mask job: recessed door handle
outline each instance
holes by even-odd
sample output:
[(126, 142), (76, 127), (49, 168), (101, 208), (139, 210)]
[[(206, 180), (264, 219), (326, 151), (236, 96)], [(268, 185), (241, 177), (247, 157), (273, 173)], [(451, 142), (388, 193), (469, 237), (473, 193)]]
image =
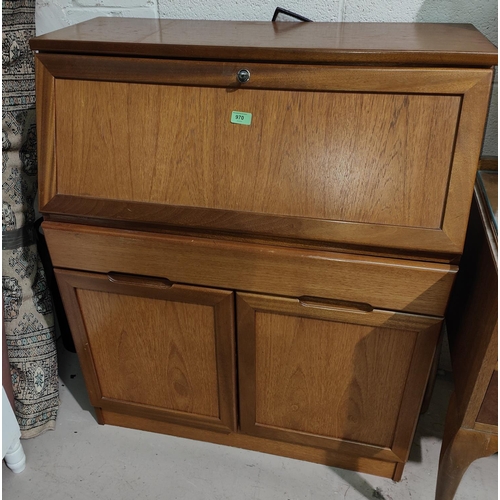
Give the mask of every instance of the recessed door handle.
[(369, 313), (373, 311), (373, 307), (367, 303), (348, 301), (333, 299), (320, 298), (307, 296), (302, 296), (298, 298), (301, 305), (305, 307), (309, 307), (321, 309), (341, 311), (355, 313)]
[(144, 286), (152, 288), (162, 289), (166, 289), (172, 287), (173, 283), (169, 280), (165, 278), (159, 278), (146, 276), (127, 274), (123, 273), (109, 272), (108, 277), (109, 281), (118, 284), (127, 285)]

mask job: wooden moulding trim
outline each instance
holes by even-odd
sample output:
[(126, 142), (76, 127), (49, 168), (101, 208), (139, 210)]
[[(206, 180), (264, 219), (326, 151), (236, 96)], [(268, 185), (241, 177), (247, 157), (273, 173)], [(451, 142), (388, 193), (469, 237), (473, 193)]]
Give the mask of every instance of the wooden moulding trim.
[(233, 431), (237, 430), (238, 421), (237, 406), (237, 380), (236, 349), (234, 299), (234, 293), (228, 293), (219, 303), (214, 306), (214, 323), (216, 338), (216, 349), (219, 407), (219, 415), (222, 422), (227, 428)]
[(479, 432), (489, 433), (494, 434), (498, 434), (498, 425), (481, 423), (482, 422), (476, 422), (473, 429)]
[(396, 482), (398, 482), (401, 480), (404, 469), (405, 463), (403, 462), (397, 462), (395, 468), (394, 473), (392, 477), (392, 480)]
[(176, 57), (196, 59), (219, 59), (254, 60), (337, 63), (342, 61), (378, 64), (385, 62), (392, 64), (425, 65), (491, 66), (497, 63), (497, 48), (471, 25), (464, 24), (394, 23), (361, 23), (349, 22), (335, 23), (325, 22), (303, 23), (236, 21), (151, 19), (138, 19), (99, 17), (92, 20), (32, 39), (29, 46), (34, 50), (47, 51), (158, 57)]
[[(409, 456), (411, 445), (415, 432), (418, 421), (419, 411), (421, 407), (424, 396), (426, 384), (428, 380), (438, 339), (442, 325), (442, 320), (431, 325), (419, 332), (414, 349), (412, 360), (407, 377), (397, 424), (392, 445), (392, 449), (401, 462), (406, 462)], [(417, 392), (415, 388), (422, 388)]]
[(191, 414), (178, 411), (154, 407), (137, 403), (120, 401), (105, 397), (102, 397), (98, 404), (100, 408), (122, 414), (125, 414), (138, 417), (170, 422), (175, 424), (188, 425), (198, 428), (229, 433), (232, 429), (226, 425), (219, 419), (208, 416)]
[(90, 218), (82, 216), (75, 216), (64, 214), (51, 214), (44, 212), (44, 221), (52, 223), (60, 223), (75, 224), (127, 231), (140, 231), (144, 233), (153, 233), (167, 236), (184, 236), (198, 238), (216, 238), (222, 242), (234, 242), (239, 243), (244, 242), (253, 244), (272, 245), (287, 248), (340, 253), (339, 252), (360, 256), (368, 256), (391, 259), (402, 259), (425, 263), (458, 265), (460, 261), (460, 255), (456, 254), (415, 251), (403, 251), (386, 247), (381, 248), (344, 244), (333, 242), (306, 240), (294, 238), (272, 237), (263, 235), (241, 234), (234, 231), (214, 231), (206, 228), (180, 227), (142, 222), (137, 223), (132, 221)]
[(297, 459), (377, 475), (382, 477), (393, 478), (397, 464), (373, 458), (354, 456), (340, 452), (299, 445), (252, 436), (239, 433), (233, 433), (227, 434), (172, 424), (168, 422), (164, 422), (127, 415), (123, 415), (103, 410), (103, 423), (108, 424), (166, 434), (225, 445)]
[(294, 238), (314, 241), (375, 247), (383, 247), (404, 250), (443, 253), (459, 253), (459, 249), (442, 230), (421, 228), (338, 221), (231, 211), (219, 209), (164, 205), (149, 203), (112, 200), (58, 194), (42, 208), (42, 213), (79, 216), (104, 220), (109, 219), (114, 220), (200, 229), (220, 230), (260, 236), (280, 238)]
[(338, 451), (356, 456), (364, 456), (389, 461), (397, 461), (402, 460), (389, 448), (339, 439), (322, 435), (317, 435), (303, 431), (291, 430), (263, 424), (259, 423), (254, 423), (252, 430), (247, 433), (270, 439), (276, 439), (301, 445), (313, 445), (317, 447), (334, 451)]
[[(161, 58), (187, 59), (232, 60), (245, 62), (287, 62), (291, 64), (301, 63), (332, 64), (357, 64), (361, 65), (376, 64), (417, 66), (484, 67), (490, 67), (497, 64), (497, 55), (475, 53), (465, 54), (448, 54), (445, 61), (441, 55), (430, 61), (429, 54), (412, 53), (405, 51), (394, 51), (372, 52), (367, 50), (363, 51), (345, 51), (337, 50), (334, 55), (315, 49), (303, 49), (297, 58), (297, 53), (287, 48), (275, 48), (273, 52), (261, 53), (254, 47), (243, 48), (196, 46), (191, 50), (186, 51), (184, 46), (170, 46), (168, 51), (158, 55), (152, 54), (154, 46), (144, 46), (143, 51), (137, 51), (137, 44), (123, 44), (120, 49), (111, 49), (105, 43), (101, 44), (95, 43), (94, 52), (107, 56), (116, 57), (121, 56), (126, 57), (130, 55)], [(45, 41), (37, 44), (36, 49), (45, 54), (53, 53), (59, 55), (66, 53), (84, 55), (90, 52), (77, 43), (69, 41), (65, 43), (65, 47), (61, 48), (61, 42)]]
[(375, 309), (370, 312), (363, 312), (340, 309), (335, 306), (324, 306), (312, 308), (303, 306), (299, 299), (283, 297), (273, 297), (256, 294), (251, 294), (238, 292), (237, 295), (255, 311), (279, 312), (288, 315), (342, 322), (393, 329), (404, 329), (408, 331), (420, 331), (441, 322), (440, 318)]
[(482, 76), (471, 89), (464, 93), (456, 138), (455, 149), (454, 153), (442, 226), (443, 231), (460, 254), (463, 249), (470, 208), (476, 175), (477, 162), (479, 157), (487, 114), (491, 83), (493, 72), (489, 70), (485, 70)]
[(135, 296), (139, 294), (144, 297), (161, 300), (174, 300), (177, 302), (182, 302), (209, 306), (213, 307), (232, 295), (231, 291), (218, 289), (204, 288), (187, 285), (182, 285), (175, 283), (170, 287), (166, 289), (153, 288), (139, 283), (133, 284), (123, 284), (112, 282), (106, 274), (99, 274), (76, 271), (69, 271), (62, 269), (57, 269), (57, 273), (65, 279), (73, 288), (98, 291), (123, 295)]
[(248, 302), (243, 298), (242, 294), (236, 294), (237, 326), (238, 369), (239, 383), (239, 406), (240, 428), (243, 433), (256, 435), (255, 429), (256, 415), (256, 369), (255, 312)]
[(39, 207), (42, 208), (57, 194), (57, 184), (55, 148), (55, 125), (56, 121), (55, 96), (55, 79), (37, 57), (35, 60), (36, 95), (37, 130), (38, 138), (37, 142), (39, 170)]
[(76, 289), (71, 281), (71, 274), (64, 270), (54, 269), (55, 275), (67, 317), (75, 347), (78, 355), (90, 401), (94, 407), (99, 407), (102, 395), (95, 365), (93, 359), (85, 326), (81, 314), (80, 307), (76, 293)]
[(37, 57), (55, 78), (118, 82), (221, 87), (236, 90), (240, 88), (361, 92), (453, 94), (463, 94), (480, 80), (486, 70), (480, 69), (470, 69), (466, 71), (452, 68), (383, 68), (278, 64), (250, 63), (245, 66), (251, 73), (251, 79), (243, 85), (236, 83), (236, 76), (243, 63), (229, 62), (170, 60), (139, 58), (39, 53)]

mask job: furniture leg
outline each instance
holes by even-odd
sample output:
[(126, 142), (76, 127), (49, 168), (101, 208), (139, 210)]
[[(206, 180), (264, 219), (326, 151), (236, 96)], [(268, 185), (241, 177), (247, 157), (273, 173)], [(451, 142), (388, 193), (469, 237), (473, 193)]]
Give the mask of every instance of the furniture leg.
[(436, 492), (436, 500), (453, 500), (453, 499), (463, 476), (470, 464), (477, 459), (491, 455), (497, 451), (498, 441), (497, 436), (489, 433), (461, 428), (456, 424), (456, 403), (455, 396), (453, 393), (448, 411), (439, 464)]

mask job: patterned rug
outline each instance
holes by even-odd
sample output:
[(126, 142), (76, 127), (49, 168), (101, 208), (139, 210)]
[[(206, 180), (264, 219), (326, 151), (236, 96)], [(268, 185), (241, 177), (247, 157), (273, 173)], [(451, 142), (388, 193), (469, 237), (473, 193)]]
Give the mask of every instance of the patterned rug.
[(3, 0), (2, 81), (2, 239), (4, 323), (15, 401), (15, 411), (23, 438), (35, 437), (45, 431), (54, 428), (59, 404), (56, 351), (51, 297), (48, 289), (43, 267), (37, 252), (34, 205), (37, 189), (37, 171), (34, 57), (28, 45), (29, 39), (35, 35), (35, 0)]

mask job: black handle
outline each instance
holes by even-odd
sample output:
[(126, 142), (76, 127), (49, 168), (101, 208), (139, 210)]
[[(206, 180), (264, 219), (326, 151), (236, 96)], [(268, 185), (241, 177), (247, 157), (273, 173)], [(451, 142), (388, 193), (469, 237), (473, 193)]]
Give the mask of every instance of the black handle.
[(275, 22), (279, 14), (284, 14), (297, 19), (304, 22), (312, 22), (312, 20), (288, 10), (284, 9), (280, 7), (277, 7), (274, 13), (272, 20), (272, 22)]

